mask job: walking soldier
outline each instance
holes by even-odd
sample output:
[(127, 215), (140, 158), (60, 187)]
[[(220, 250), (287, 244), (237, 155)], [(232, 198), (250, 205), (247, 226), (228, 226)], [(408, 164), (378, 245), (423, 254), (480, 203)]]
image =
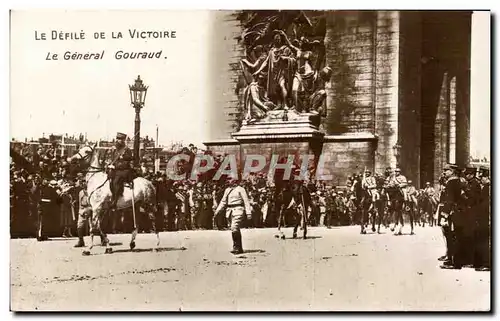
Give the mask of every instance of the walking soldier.
[(234, 254), (239, 254), (243, 253), (241, 234), (240, 228), (245, 218), (245, 211), (247, 220), (251, 220), (251, 207), (247, 193), (243, 187), (238, 185), (238, 180), (232, 179), (228, 188), (227, 187), (221, 200), (215, 212), (215, 216), (219, 215), (222, 210), (226, 209), (226, 218), (230, 219), (231, 223), (231, 228), (233, 243), (233, 250), (230, 252)]
[(92, 212), (91, 206), (90, 206), (85, 182), (82, 182), (80, 191), (78, 196), (79, 206), (77, 225), (78, 241), (74, 247), (84, 247), (85, 245), (84, 241), (85, 227), (85, 223), (91, 218)]

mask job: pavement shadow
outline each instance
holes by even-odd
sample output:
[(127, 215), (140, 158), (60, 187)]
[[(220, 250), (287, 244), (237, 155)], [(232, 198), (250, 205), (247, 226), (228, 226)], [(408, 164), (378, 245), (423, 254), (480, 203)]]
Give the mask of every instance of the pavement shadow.
[[(151, 252), (155, 252), (155, 248), (137, 248), (133, 249), (121, 249), (113, 250), (113, 253), (134, 253)], [(177, 248), (173, 247), (159, 247), (161, 248), (156, 248), (156, 252), (164, 252), (177, 251), (181, 251), (188, 250), (184, 247)]]
[(253, 249), (249, 250), (244, 250), (244, 253), (242, 254), (260, 253), (266, 253), (266, 251), (261, 249)]

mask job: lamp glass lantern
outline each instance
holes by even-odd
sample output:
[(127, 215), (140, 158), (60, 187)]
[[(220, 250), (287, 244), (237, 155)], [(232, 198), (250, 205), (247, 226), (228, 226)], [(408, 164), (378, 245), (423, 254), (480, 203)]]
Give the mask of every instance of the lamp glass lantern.
[(136, 107), (142, 108), (144, 105), (146, 97), (148, 86), (145, 86), (139, 74), (133, 85), (129, 85), (131, 103), (134, 108), (138, 108)]
[(397, 163), (399, 163), (401, 152), (401, 150), (402, 146), (398, 143), (400, 142), (396, 143), (393, 147), (394, 155), (396, 158)]

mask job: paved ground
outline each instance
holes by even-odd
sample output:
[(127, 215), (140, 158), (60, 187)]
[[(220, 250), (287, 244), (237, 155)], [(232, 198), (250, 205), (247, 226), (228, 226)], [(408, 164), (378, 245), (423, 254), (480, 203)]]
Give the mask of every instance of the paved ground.
[[(129, 235), (110, 235), (114, 253), (106, 255), (102, 247), (96, 247), (93, 256), (82, 256), (82, 250), (71, 248), (76, 240), (58, 239), (40, 243), (33, 239), (11, 240), (11, 310), (265, 310), (332, 310), (336, 311), (391, 310), (488, 310), (490, 306), (490, 272), (477, 272), (472, 269), (452, 270), (440, 270), (436, 259), (445, 252), (439, 228), (416, 228), (416, 235), (395, 236), (390, 233), (360, 235), (358, 227), (318, 228), (310, 229), (310, 239), (275, 239), (275, 229), (243, 230), (243, 241), (246, 253), (238, 256), (230, 255), (231, 237), (228, 231), (190, 231), (161, 234), (160, 252), (151, 252), (155, 242), (155, 235), (143, 234), (138, 236), (136, 251), (132, 252), (128, 249)], [(286, 229), (287, 234), (291, 237), (291, 229)]]

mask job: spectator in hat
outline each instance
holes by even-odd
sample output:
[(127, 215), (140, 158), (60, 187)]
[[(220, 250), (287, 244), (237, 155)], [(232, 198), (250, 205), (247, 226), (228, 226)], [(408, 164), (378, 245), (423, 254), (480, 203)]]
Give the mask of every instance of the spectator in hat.
[(490, 259), (491, 249), (490, 245), (491, 241), (491, 221), (490, 212), (491, 208), (490, 187), (490, 177), (489, 179), (490, 172), (488, 168), (480, 167), (479, 172), (481, 183), (481, 192), (479, 197), (478, 212), (476, 216), (476, 229), (475, 238), (474, 261), (474, 266), (477, 271), (490, 271), (491, 265), (491, 257)]

